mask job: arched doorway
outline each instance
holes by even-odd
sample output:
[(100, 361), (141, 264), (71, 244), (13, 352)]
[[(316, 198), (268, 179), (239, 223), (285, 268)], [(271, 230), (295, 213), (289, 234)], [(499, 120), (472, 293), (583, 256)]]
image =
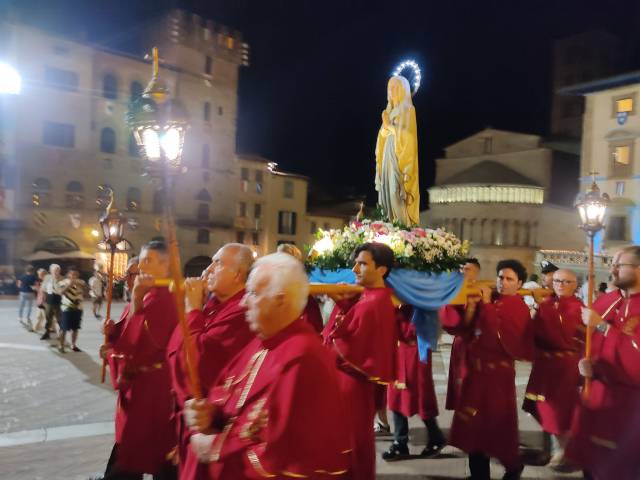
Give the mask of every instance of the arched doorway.
[(202, 273), (211, 263), (211, 258), (206, 256), (196, 256), (187, 261), (185, 265), (184, 270), (185, 277), (199, 277)]

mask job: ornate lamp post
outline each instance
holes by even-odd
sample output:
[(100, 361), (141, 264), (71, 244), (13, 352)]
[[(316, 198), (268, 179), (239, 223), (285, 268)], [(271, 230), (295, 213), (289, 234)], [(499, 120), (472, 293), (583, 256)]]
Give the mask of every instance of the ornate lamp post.
[[(186, 112), (178, 100), (170, 98), (168, 89), (159, 78), (159, 61), (157, 48), (153, 48), (153, 73), (152, 78), (142, 95), (131, 104), (127, 116), (127, 122), (142, 153), (147, 161), (146, 172), (150, 177), (160, 179), (164, 195), (164, 222), (169, 251), (171, 283), (174, 293), (179, 321), (183, 335), (183, 342), (192, 393), (195, 398), (202, 398), (200, 382), (194, 359), (194, 347), (185, 318), (184, 309), (184, 280), (182, 273), (173, 209), (175, 183), (179, 173), (183, 172), (182, 161), (182, 152), (185, 134), (189, 126)], [(157, 279), (157, 285), (168, 284), (167, 279)]]
[[(581, 222), (581, 227), (587, 234), (589, 241), (588, 270), (588, 287), (587, 306), (591, 308), (593, 300), (594, 285), (595, 281), (594, 274), (594, 237), (604, 226), (604, 219), (607, 207), (609, 203), (609, 196), (605, 193), (601, 193), (595, 179), (596, 172), (591, 172), (593, 179), (590, 189), (586, 192), (578, 195), (575, 205), (578, 211)], [(587, 327), (585, 342), (585, 358), (589, 359), (591, 356), (591, 339), (593, 332), (593, 328)], [(590, 379), (586, 378), (584, 391), (584, 395), (588, 395), (590, 388)]]
[[(114, 202), (114, 197), (113, 190), (109, 189), (109, 202), (103, 215), (99, 220), (104, 239), (99, 243), (99, 248), (109, 251), (107, 291), (107, 303), (105, 324), (111, 320), (111, 310), (113, 290), (114, 266), (115, 253), (118, 251), (124, 251), (128, 249), (128, 243), (124, 238), (124, 230), (127, 219), (113, 206)], [(103, 360), (101, 376), (101, 382), (104, 383), (106, 371), (106, 360)], [(105, 334), (105, 343), (108, 341)]]

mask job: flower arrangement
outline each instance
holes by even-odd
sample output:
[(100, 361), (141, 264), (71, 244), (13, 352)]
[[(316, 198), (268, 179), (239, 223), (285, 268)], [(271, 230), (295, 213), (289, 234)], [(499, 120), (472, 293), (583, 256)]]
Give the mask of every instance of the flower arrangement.
[(317, 241), (311, 248), (306, 267), (333, 270), (352, 267), (351, 254), (357, 246), (369, 242), (378, 242), (387, 244), (393, 251), (399, 268), (438, 273), (457, 270), (468, 255), (469, 243), (460, 241), (456, 236), (439, 228), (435, 230), (416, 227), (405, 227), (382, 221), (365, 219), (361, 221), (356, 220), (341, 230), (319, 230), (316, 234)]

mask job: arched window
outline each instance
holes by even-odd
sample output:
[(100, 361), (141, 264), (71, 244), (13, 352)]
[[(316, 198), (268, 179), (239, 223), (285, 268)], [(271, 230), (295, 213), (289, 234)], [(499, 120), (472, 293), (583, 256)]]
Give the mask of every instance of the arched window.
[(209, 244), (210, 240), (210, 231), (207, 229), (198, 229), (197, 234), (197, 243), (200, 244)]
[(114, 75), (110, 74), (106, 74), (103, 78), (103, 97), (109, 99), (117, 99), (118, 93), (118, 84), (117, 79)]
[(135, 187), (128, 188), (127, 197), (127, 211), (136, 211), (140, 209), (141, 201), (141, 190)]
[(134, 157), (140, 157), (140, 150), (134, 137), (132, 133), (130, 133), (128, 143), (128, 152), (129, 156)]
[(202, 148), (202, 152), (201, 167), (204, 169), (209, 169), (210, 167), (210, 148), (208, 144), (203, 144)]
[(37, 178), (32, 185), (32, 204), (37, 207), (45, 207), (51, 205), (51, 185), (50, 181), (44, 178)]
[(112, 189), (110, 185), (105, 183), (98, 186), (96, 193), (96, 204), (98, 209), (104, 209), (107, 207), (110, 200), (110, 193)]
[(207, 203), (199, 203), (197, 208), (196, 217), (199, 220), (209, 220), (209, 204)]
[(158, 190), (154, 192), (153, 201), (153, 213), (162, 213), (164, 209), (164, 193), (162, 190)]
[(210, 103), (209, 102), (205, 102), (203, 106), (203, 118), (206, 122), (210, 121), (211, 107)]
[(195, 197), (195, 199), (201, 202), (210, 202), (212, 199), (211, 195), (209, 194), (208, 190), (204, 189), (201, 189)]
[(130, 100), (133, 101), (135, 100), (142, 95), (143, 91), (143, 87), (141, 83), (137, 81), (133, 81), (130, 85)]
[(108, 153), (115, 153), (116, 147), (116, 136), (114, 130), (110, 128), (106, 127), (101, 130), (100, 145), (101, 152)]
[(65, 206), (68, 208), (83, 209), (85, 202), (84, 189), (82, 184), (78, 181), (72, 181), (67, 184), (66, 188), (65, 199)]

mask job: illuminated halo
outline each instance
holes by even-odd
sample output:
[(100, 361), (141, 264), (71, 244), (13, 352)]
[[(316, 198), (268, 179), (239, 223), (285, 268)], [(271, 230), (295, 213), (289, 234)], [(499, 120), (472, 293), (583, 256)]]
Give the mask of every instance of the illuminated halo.
[(415, 95), (418, 90), (420, 86), (421, 80), (421, 71), (417, 63), (413, 60), (405, 60), (396, 67), (393, 73), (393, 76), (400, 76), (403, 70), (410, 68), (413, 72), (413, 80), (408, 79), (412, 84), (412, 95)]

